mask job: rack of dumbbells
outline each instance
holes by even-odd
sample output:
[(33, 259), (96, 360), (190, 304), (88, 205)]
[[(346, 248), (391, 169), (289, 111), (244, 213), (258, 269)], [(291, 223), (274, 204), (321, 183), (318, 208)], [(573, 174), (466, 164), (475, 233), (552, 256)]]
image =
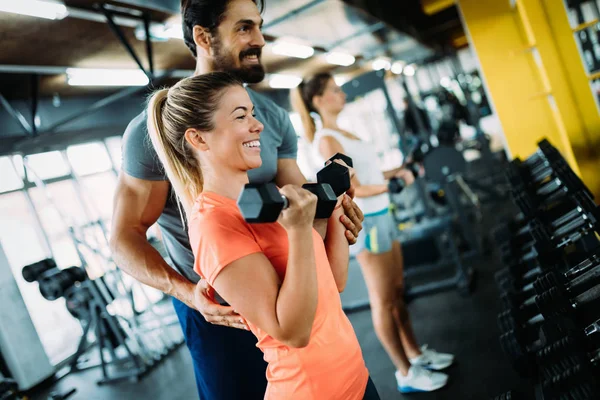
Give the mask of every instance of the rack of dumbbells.
[(495, 238), (498, 243), (505, 268), (497, 272), (496, 277), (503, 309), (498, 316), (501, 346), (517, 372), (532, 383), (528, 389), (512, 390), (494, 398), (498, 400), (519, 399), (554, 400), (573, 399), (600, 399), (600, 290), (600, 243), (598, 239), (600, 211), (589, 191), (556, 149), (545, 139), (538, 143), (538, 151), (526, 160), (515, 159), (510, 164), (507, 172), (513, 200), (520, 210), (519, 215), (495, 231)]

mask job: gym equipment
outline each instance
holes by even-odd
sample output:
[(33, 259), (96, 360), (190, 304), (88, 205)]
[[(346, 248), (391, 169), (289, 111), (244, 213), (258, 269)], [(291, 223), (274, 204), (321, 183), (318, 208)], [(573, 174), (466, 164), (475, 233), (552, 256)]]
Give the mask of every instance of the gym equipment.
[[(317, 183), (306, 183), (302, 187), (318, 197), (315, 218), (321, 219), (330, 217), (337, 202), (337, 198), (348, 190), (351, 185), (350, 173), (348, 168), (334, 161), (338, 159), (344, 162), (347, 166), (352, 167), (353, 163), (351, 158), (341, 153), (337, 153), (327, 160), (325, 166), (317, 174)], [(270, 183), (264, 184), (246, 184), (238, 198), (237, 203), (245, 220), (250, 223), (271, 223), (276, 221), (282, 210), (288, 207), (288, 200), (281, 195), (275, 184)]]
[(326, 166), (317, 173), (317, 183), (325, 183), (330, 185), (337, 198), (351, 187), (351, 182), (349, 169), (340, 164), (333, 161), (337, 159), (342, 161), (350, 167), (353, 167), (353, 163), (351, 158), (341, 153), (337, 153), (326, 162)]
[[(282, 210), (286, 209), (289, 205), (288, 199), (280, 193), (277, 187), (274, 183), (268, 183), (264, 184), (246, 184), (239, 196), (237, 202), (239, 208), (245, 220), (250, 223), (271, 223), (277, 221)], [(337, 198), (330, 185), (325, 183), (308, 183), (301, 186), (305, 189), (310, 191), (318, 197), (315, 218), (328, 218), (332, 213), (337, 202)], [(346, 170), (347, 168), (340, 166)]]
[(496, 280), (504, 310), (498, 316), (501, 345), (514, 368), (523, 376), (529, 377), (533, 384), (527, 393), (512, 391), (500, 395), (495, 399), (600, 399), (600, 388), (597, 383), (600, 370), (600, 316), (597, 310), (600, 300), (600, 211), (588, 189), (574, 173), (555, 147), (545, 139), (538, 143), (538, 151), (526, 160), (514, 159), (505, 173), (511, 186), (511, 195), (520, 212), (515, 218), (497, 229), (494, 236), (501, 244), (501, 259), (507, 266), (496, 273)]

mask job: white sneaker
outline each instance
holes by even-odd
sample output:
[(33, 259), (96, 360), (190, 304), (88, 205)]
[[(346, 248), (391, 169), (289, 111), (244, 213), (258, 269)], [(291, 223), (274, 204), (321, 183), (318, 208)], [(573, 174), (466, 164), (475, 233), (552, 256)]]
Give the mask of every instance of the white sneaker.
[(432, 349), (428, 349), (428, 345), (422, 345), (421, 350), (422, 354), (417, 357), (409, 359), (412, 365), (420, 366), (432, 370), (442, 370), (453, 364), (454, 358), (453, 354), (444, 353), (440, 353)]
[(438, 372), (432, 372), (420, 366), (411, 366), (406, 377), (401, 375), (400, 371), (396, 371), (397, 388), (400, 393), (428, 392), (434, 391), (441, 388), (447, 384), (448, 378), (446, 374)]

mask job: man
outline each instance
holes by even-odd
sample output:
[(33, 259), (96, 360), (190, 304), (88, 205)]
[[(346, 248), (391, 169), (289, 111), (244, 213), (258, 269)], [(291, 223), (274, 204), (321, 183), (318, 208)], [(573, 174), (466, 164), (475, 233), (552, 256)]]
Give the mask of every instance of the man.
[[(173, 192), (147, 136), (146, 116), (143, 112), (130, 123), (123, 137), (123, 164), (114, 202), (111, 248), (115, 259), (121, 269), (141, 282), (173, 296), (173, 303), (192, 356), (200, 399), (262, 399), (266, 388), (265, 363), (252, 335), (241, 318), (232, 308), (215, 303), (213, 290), (193, 272), (194, 259)], [(265, 73), (260, 61), (261, 50), (265, 43), (261, 31), (262, 19), (255, 0), (182, 0), (182, 9), (185, 43), (197, 59), (195, 75), (219, 70), (234, 73), (248, 83), (257, 83), (263, 80)], [(261, 95), (249, 90), (249, 94), (256, 110), (256, 117), (266, 126), (261, 135), (261, 156), (264, 164), (258, 169), (249, 171), (250, 181), (254, 183), (273, 181), (280, 186), (287, 184), (302, 184), (306, 181), (296, 163), (297, 139), (286, 111)], [(344, 200), (345, 215), (340, 220), (347, 228), (347, 240), (353, 245), (361, 228), (362, 214), (350, 198)], [(147, 241), (146, 232), (156, 221), (160, 227), (166, 249), (174, 265), (173, 270)]]

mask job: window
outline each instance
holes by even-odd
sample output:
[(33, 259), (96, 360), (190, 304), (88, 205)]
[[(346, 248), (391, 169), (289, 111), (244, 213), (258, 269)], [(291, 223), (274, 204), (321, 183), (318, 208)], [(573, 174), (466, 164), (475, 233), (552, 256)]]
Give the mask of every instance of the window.
[(23, 186), (23, 181), (18, 175), (9, 157), (0, 157), (0, 176), (2, 177), (0, 180), (0, 192), (4, 192), (22, 188)]
[(112, 215), (113, 198), (117, 182), (117, 180), (113, 171), (109, 171), (97, 175), (85, 177), (81, 179), (81, 188), (85, 196), (90, 200), (95, 211), (98, 215), (98, 217), (104, 220), (110, 220)]
[(120, 170), (122, 161), (122, 139), (120, 135), (115, 137), (106, 138), (105, 142), (110, 154), (113, 163), (116, 170)]
[(67, 147), (67, 155), (76, 175), (82, 176), (105, 171), (110, 170), (112, 166), (110, 159), (104, 146), (99, 142), (73, 146)]
[[(41, 153), (27, 156), (28, 166), (34, 171), (31, 171), (41, 179), (49, 179), (68, 175), (70, 171), (68, 166), (59, 151), (51, 151), (53, 152)], [(28, 179), (34, 181), (33, 176)]]

